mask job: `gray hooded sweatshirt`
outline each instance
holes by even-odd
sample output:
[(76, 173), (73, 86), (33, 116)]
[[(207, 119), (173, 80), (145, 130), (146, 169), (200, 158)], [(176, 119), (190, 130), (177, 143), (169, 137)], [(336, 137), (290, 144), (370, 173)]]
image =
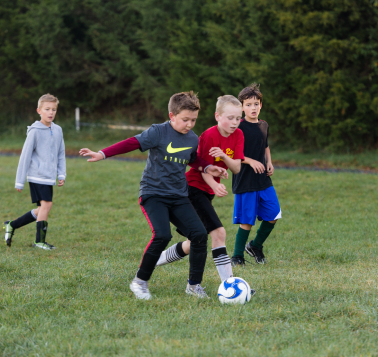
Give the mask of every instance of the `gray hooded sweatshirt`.
[(23, 147), (17, 171), (15, 188), (23, 189), (25, 181), (25, 176), (27, 176), (27, 181), (29, 182), (47, 185), (55, 185), (57, 175), (59, 180), (65, 180), (66, 176), (65, 148), (62, 130), (60, 126), (52, 122), (51, 127), (47, 127), (39, 121), (37, 121), (27, 128), (27, 137)]

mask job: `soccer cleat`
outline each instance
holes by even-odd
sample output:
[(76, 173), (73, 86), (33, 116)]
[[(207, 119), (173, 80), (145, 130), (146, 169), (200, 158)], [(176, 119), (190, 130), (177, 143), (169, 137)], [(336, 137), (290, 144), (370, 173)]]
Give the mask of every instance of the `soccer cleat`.
[(252, 242), (250, 242), (246, 245), (245, 250), (249, 255), (255, 259), (256, 263), (261, 264), (266, 264), (267, 262), (263, 253), (262, 249), (257, 249), (259, 248), (253, 247), (250, 243)]
[(14, 234), (15, 229), (10, 225), (11, 221), (6, 221), (5, 220), (3, 229), (5, 230), (5, 242), (8, 247), (11, 247), (12, 239), (12, 238)]
[(185, 291), (186, 293), (186, 294), (198, 297), (199, 298), (209, 298), (209, 297), (205, 292), (203, 287), (199, 284), (195, 285), (194, 287), (188, 283)]
[(233, 256), (231, 259), (231, 263), (232, 267), (241, 266), (245, 266), (245, 262), (246, 262), (244, 258), (245, 257), (239, 256)]
[(40, 248), (46, 250), (51, 250), (56, 249), (56, 247), (48, 243), (44, 242), (41, 242), (37, 243), (33, 243), (33, 247)]
[(134, 278), (131, 283), (130, 286), (131, 291), (132, 291), (137, 299), (143, 299), (148, 300), (152, 297), (149, 291), (148, 286), (148, 282), (140, 279)]

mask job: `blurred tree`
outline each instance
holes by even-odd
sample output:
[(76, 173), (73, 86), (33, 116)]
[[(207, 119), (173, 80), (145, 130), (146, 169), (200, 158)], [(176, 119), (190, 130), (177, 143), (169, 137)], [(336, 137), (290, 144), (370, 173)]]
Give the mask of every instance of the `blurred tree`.
[(0, 5), (0, 112), (18, 113), (35, 107), (36, 99), (43, 93), (50, 92), (58, 96), (67, 111), (79, 106), (97, 115), (121, 111), (129, 113), (135, 111), (140, 119), (147, 118), (162, 121), (167, 117), (167, 103), (170, 96), (177, 91), (192, 90), (199, 92), (202, 108), (196, 129), (198, 133), (214, 123), (215, 98), (224, 94), (237, 95), (242, 88), (252, 82), (260, 82), (265, 101), (261, 117), (271, 123), (271, 132), (277, 142), (293, 147), (315, 147), (333, 150), (372, 147), (377, 145), (378, 92), (377, 71), (378, 3), (374, 0), (207, 0), (200, 2), (192, 0), (115, 0), (111, 1), (101, 0), (3, 0)]

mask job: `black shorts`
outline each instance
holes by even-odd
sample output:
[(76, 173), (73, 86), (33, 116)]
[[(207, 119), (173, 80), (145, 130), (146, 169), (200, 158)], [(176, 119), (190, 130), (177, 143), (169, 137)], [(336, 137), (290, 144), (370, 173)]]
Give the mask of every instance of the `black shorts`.
[[(214, 230), (223, 226), (212, 204), (212, 201), (215, 195), (212, 195), (193, 186), (189, 186), (189, 199), (192, 204), (205, 227), (208, 234)], [(183, 235), (179, 230), (176, 231), (180, 234)]]
[(50, 202), (52, 202), (53, 194), (53, 187), (52, 185), (48, 185), (33, 183), (29, 182), (30, 191), (32, 203), (37, 203), (37, 206), (41, 206), (40, 201), (42, 200)]

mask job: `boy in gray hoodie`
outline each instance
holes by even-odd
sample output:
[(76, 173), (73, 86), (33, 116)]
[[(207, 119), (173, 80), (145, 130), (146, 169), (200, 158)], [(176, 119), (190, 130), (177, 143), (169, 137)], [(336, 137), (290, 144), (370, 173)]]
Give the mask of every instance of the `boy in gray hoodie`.
[(33, 245), (35, 247), (47, 250), (55, 249), (54, 246), (46, 242), (47, 224), (48, 215), (52, 207), (53, 187), (56, 183), (56, 177), (58, 176), (58, 186), (64, 186), (66, 175), (65, 149), (62, 130), (61, 127), (53, 123), (59, 102), (55, 96), (49, 94), (45, 94), (39, 99), (37, 111), (41, 118), (41, 120), (34, 123), (28, 127), (26, 140), (23, 147), (17, 171), (15, 187), (20, 193), (24, 186), (26, 176), (29, 183), (32, 202), (37, 204), (37, 208), (12, 221), (8, 221), (4, 222), (5, 236), (5, 242), (10, 248), (15, 230), (32, 222), (37, 221), (37, 226), (36, 239)]

